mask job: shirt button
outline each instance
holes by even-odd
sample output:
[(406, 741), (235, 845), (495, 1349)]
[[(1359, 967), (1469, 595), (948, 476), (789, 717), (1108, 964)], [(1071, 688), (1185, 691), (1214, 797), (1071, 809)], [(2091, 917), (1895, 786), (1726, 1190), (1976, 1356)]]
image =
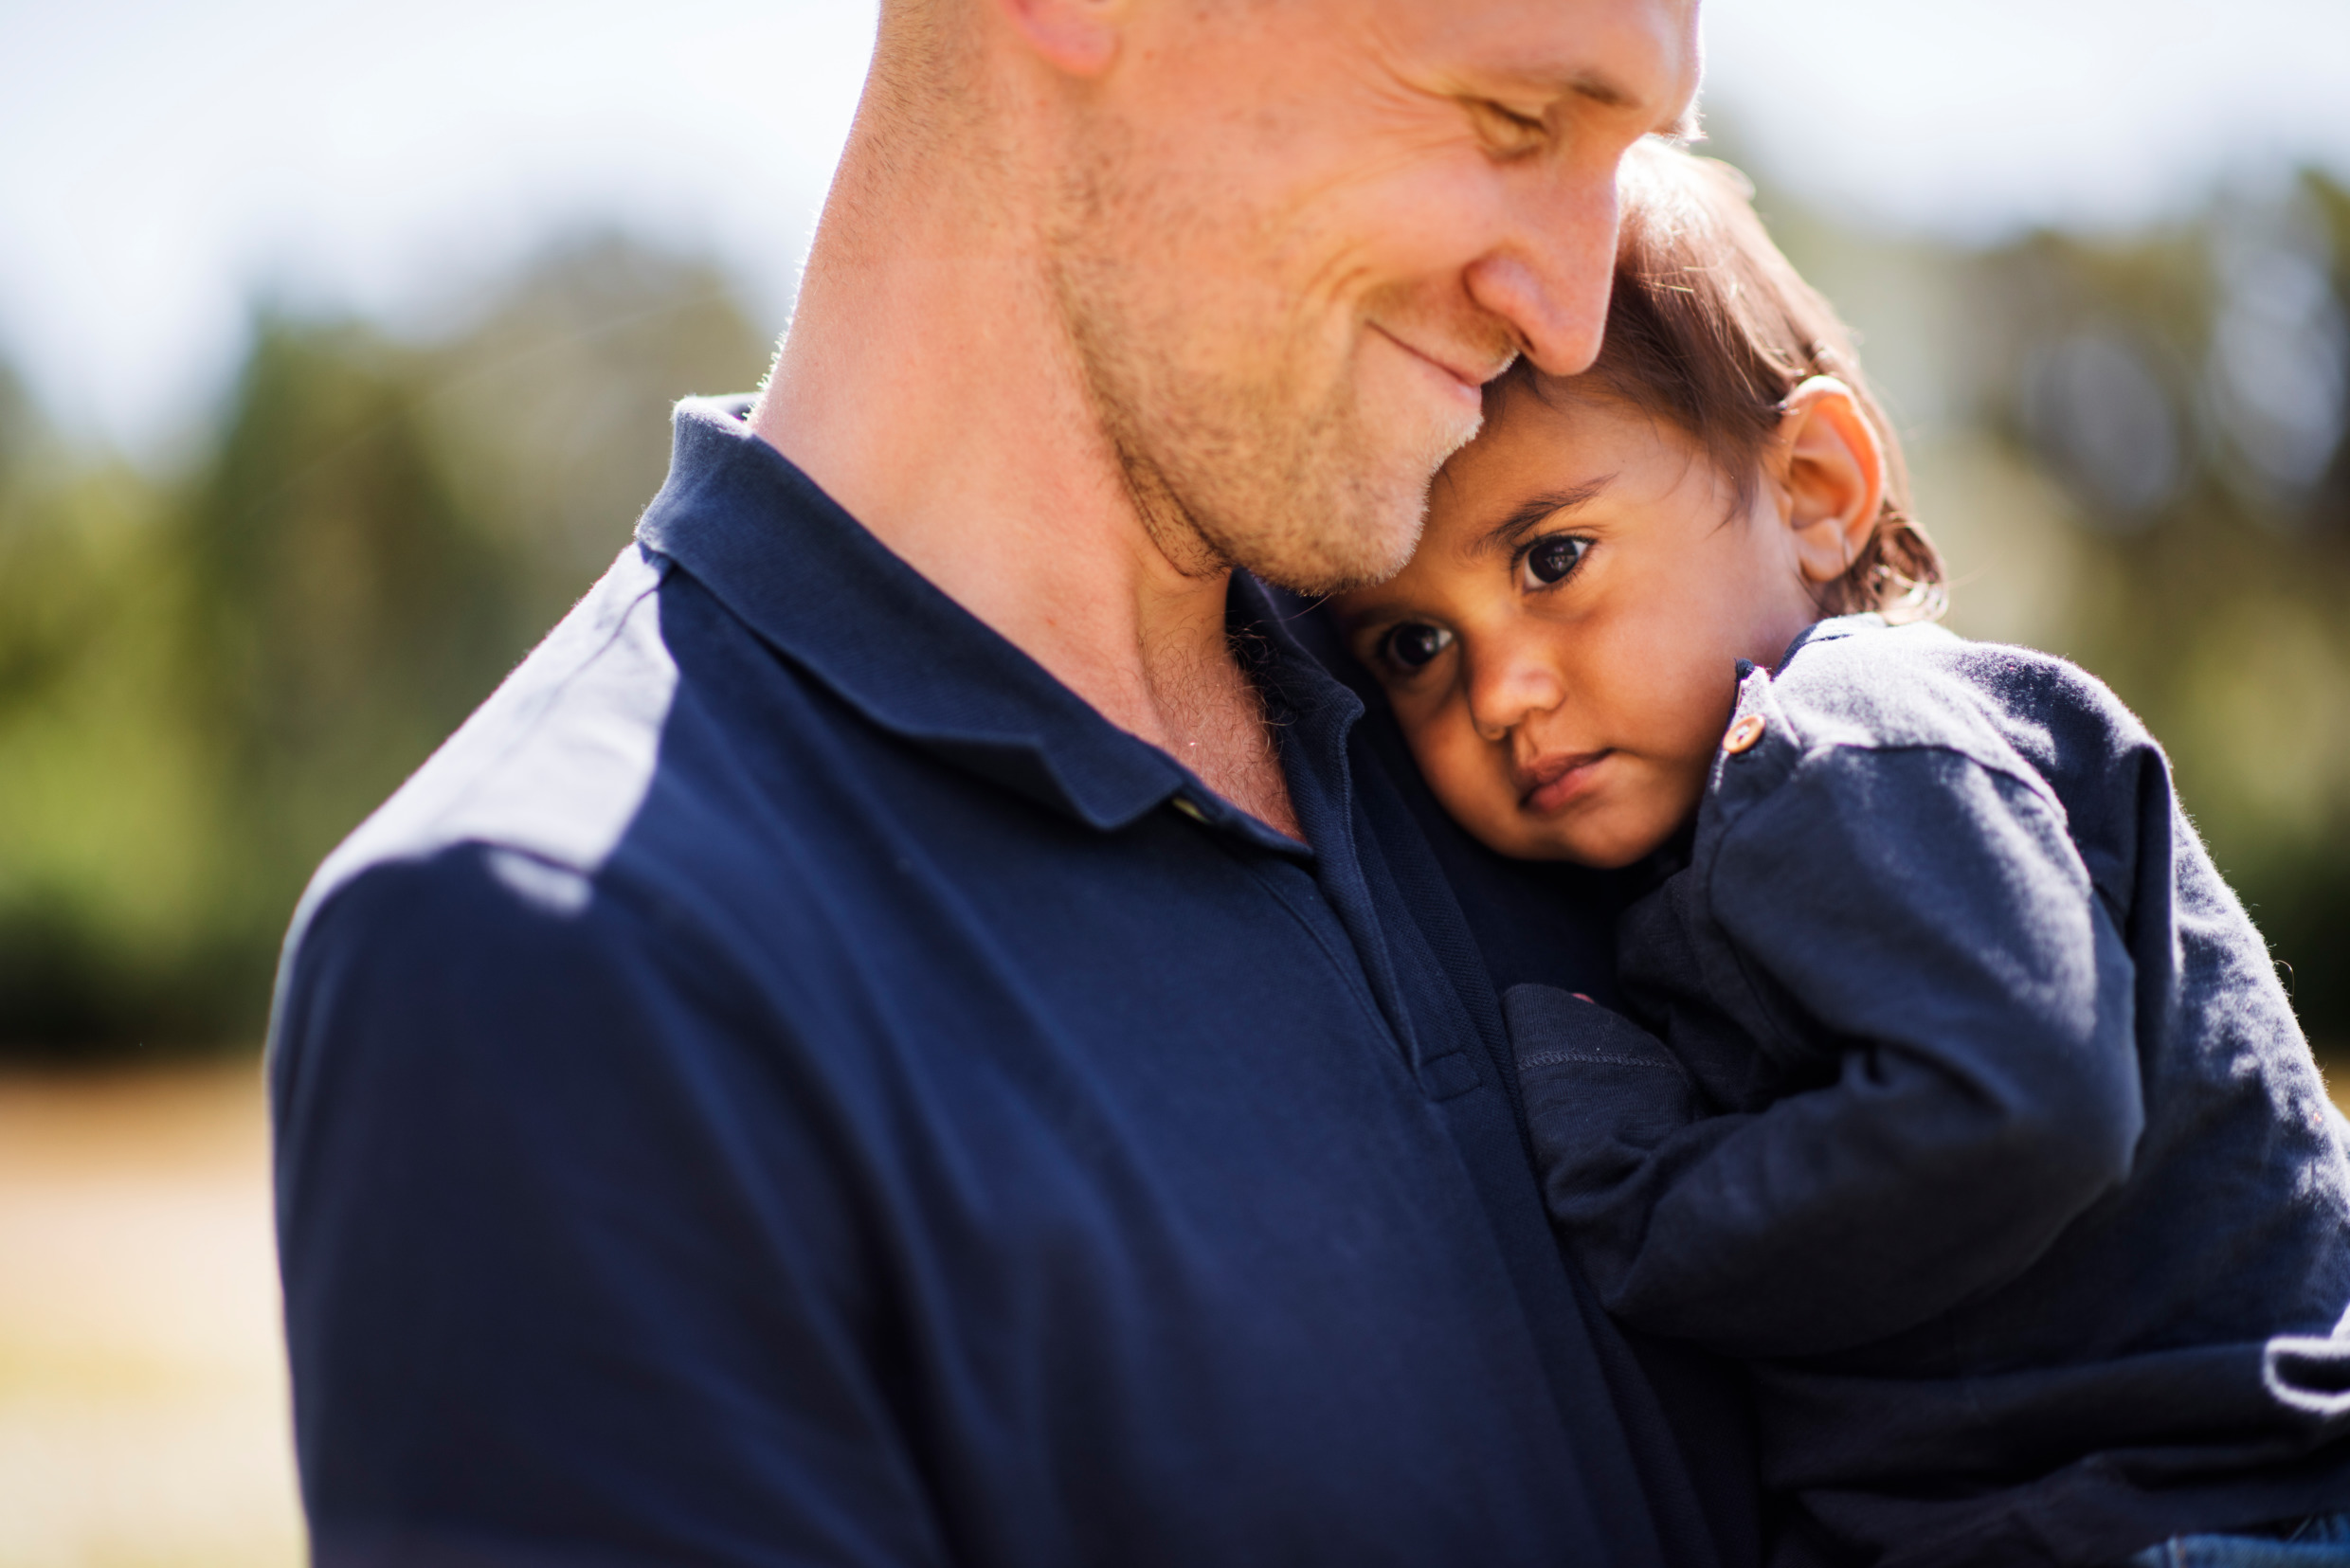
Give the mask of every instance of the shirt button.
[(1172, 804), (1178, 812), (1198, 822), (1206, 823), (1207, 818), (1202, 808), (1186, 796), (1179, 795), (1172, 798)]
[(1723, 749), (1731, 754), (1739, 754), (1750, 749), (1762, 736), (1766, 728), (1766, 719), (1760, 713), (1749, 713), (1740, 718), (1730, 726), (1723, 740)]

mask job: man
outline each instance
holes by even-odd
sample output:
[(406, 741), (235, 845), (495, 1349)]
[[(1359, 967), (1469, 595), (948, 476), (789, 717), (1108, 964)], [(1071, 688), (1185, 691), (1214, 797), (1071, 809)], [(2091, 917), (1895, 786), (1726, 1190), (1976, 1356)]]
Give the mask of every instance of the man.
[(1685, 116), (1698, 69), (1690, 0), (886, 0), (876, 60), (774, 375), (757, 406), (686, 405), (672, 478), (612, 573), (436, 760), (326, 865), (296, 922), (274, 1040), (281, 1232), (303, 1490), (321, 1564), (1651, 1563), (1749, 1559), (1734, 1507), (1708, 1515), (1638, 1362), (1559, 1264), (1528, 1176), (1489, 969), (1355, 698), (1301, 653), (1253, 580), (1314, 593), (1392, 573), (1413, 546), (1432, 470), (1477, 427), (1480, 386), (1520, 352), (1561, 373), (1589, 362), (1604, 314), (1619, 154)]

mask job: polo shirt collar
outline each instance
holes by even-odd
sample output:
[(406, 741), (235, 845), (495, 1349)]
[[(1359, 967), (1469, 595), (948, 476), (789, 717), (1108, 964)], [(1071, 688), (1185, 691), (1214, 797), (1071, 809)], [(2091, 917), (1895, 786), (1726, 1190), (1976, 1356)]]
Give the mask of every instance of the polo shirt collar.
[[(1126, 826), (1172, 801), (1207, 825), (1300, 857), (1303, 848), (1228, 805), (1166, 753), (1120, 729), (886, 548), (747, 423), (750, 398), (688, 399), (677, 406), (671, 474), (636, 529), (639, 544), (678, 563), (761, 638), (880, 729), (1104, 832)], [(1289, 757), (1291, 777), (1343, 767), (1344, 733), (1362, 708), (1298, 646), (1258, 585), (1238, 576), (1227, 615), (1247, 633), (1248, 662), (1289, 747), (1302, 743), (1321, 757)]]

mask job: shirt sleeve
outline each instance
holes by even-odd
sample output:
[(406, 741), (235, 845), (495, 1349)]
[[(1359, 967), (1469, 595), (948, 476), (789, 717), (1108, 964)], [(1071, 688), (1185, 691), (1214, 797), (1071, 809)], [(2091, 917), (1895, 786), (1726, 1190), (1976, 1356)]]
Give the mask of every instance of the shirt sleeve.
[(601, 894), (581, 901), (527, 897), (530, 874), (500, 875), (497, 852), (461, 846), (425, 862), (374, 868), (331, 898), (298, 944), (271, 1061), (281, 1254), (303, 1494), (320, 1567), (397, 1562), (404, 1568), (939, 1563), (941, 1535), (887, 1385), (889, 1313), (865, 1296), (878, 1271), (860, 1253), (853, 1191), (791, 1067), (790, 1035), (664, 919), (641, 917)]
[(1835, 748), (1815, 757), (1729, 828), (1710, 866), (1709, 904), (1750, 984), (1803, 1036), (1833, 1053), (1833, 1079), (1751, 1113), (1705, 1117), (1660, 1046), (1626, 1021), (1559, 1011), (1517, 1039), (1550, 1205), (1564, 1236), (1611, 1309), (1635, 1325), (1750, 1357), (1795, 1357), (1847, 1349), (1907, 1329), (2025, 1271), (2070, 1222), (2126, 1177), (2143, 1124), (2129, 956), (2051, 800), (2022, 782), (1945, 750)]

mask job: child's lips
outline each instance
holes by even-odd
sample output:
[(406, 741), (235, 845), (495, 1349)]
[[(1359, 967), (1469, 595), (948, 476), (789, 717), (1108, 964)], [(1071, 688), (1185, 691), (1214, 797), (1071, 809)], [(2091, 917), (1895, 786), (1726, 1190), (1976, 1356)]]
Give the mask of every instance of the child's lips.
[(1538, 759), (1517, 769), (1522, 808), (1543, 815), (1558, 810), (1590, 787), (1595, 781), (1597, 765), (1614, 753), (1611, 748), (1579, 753), (1563, 753)]

